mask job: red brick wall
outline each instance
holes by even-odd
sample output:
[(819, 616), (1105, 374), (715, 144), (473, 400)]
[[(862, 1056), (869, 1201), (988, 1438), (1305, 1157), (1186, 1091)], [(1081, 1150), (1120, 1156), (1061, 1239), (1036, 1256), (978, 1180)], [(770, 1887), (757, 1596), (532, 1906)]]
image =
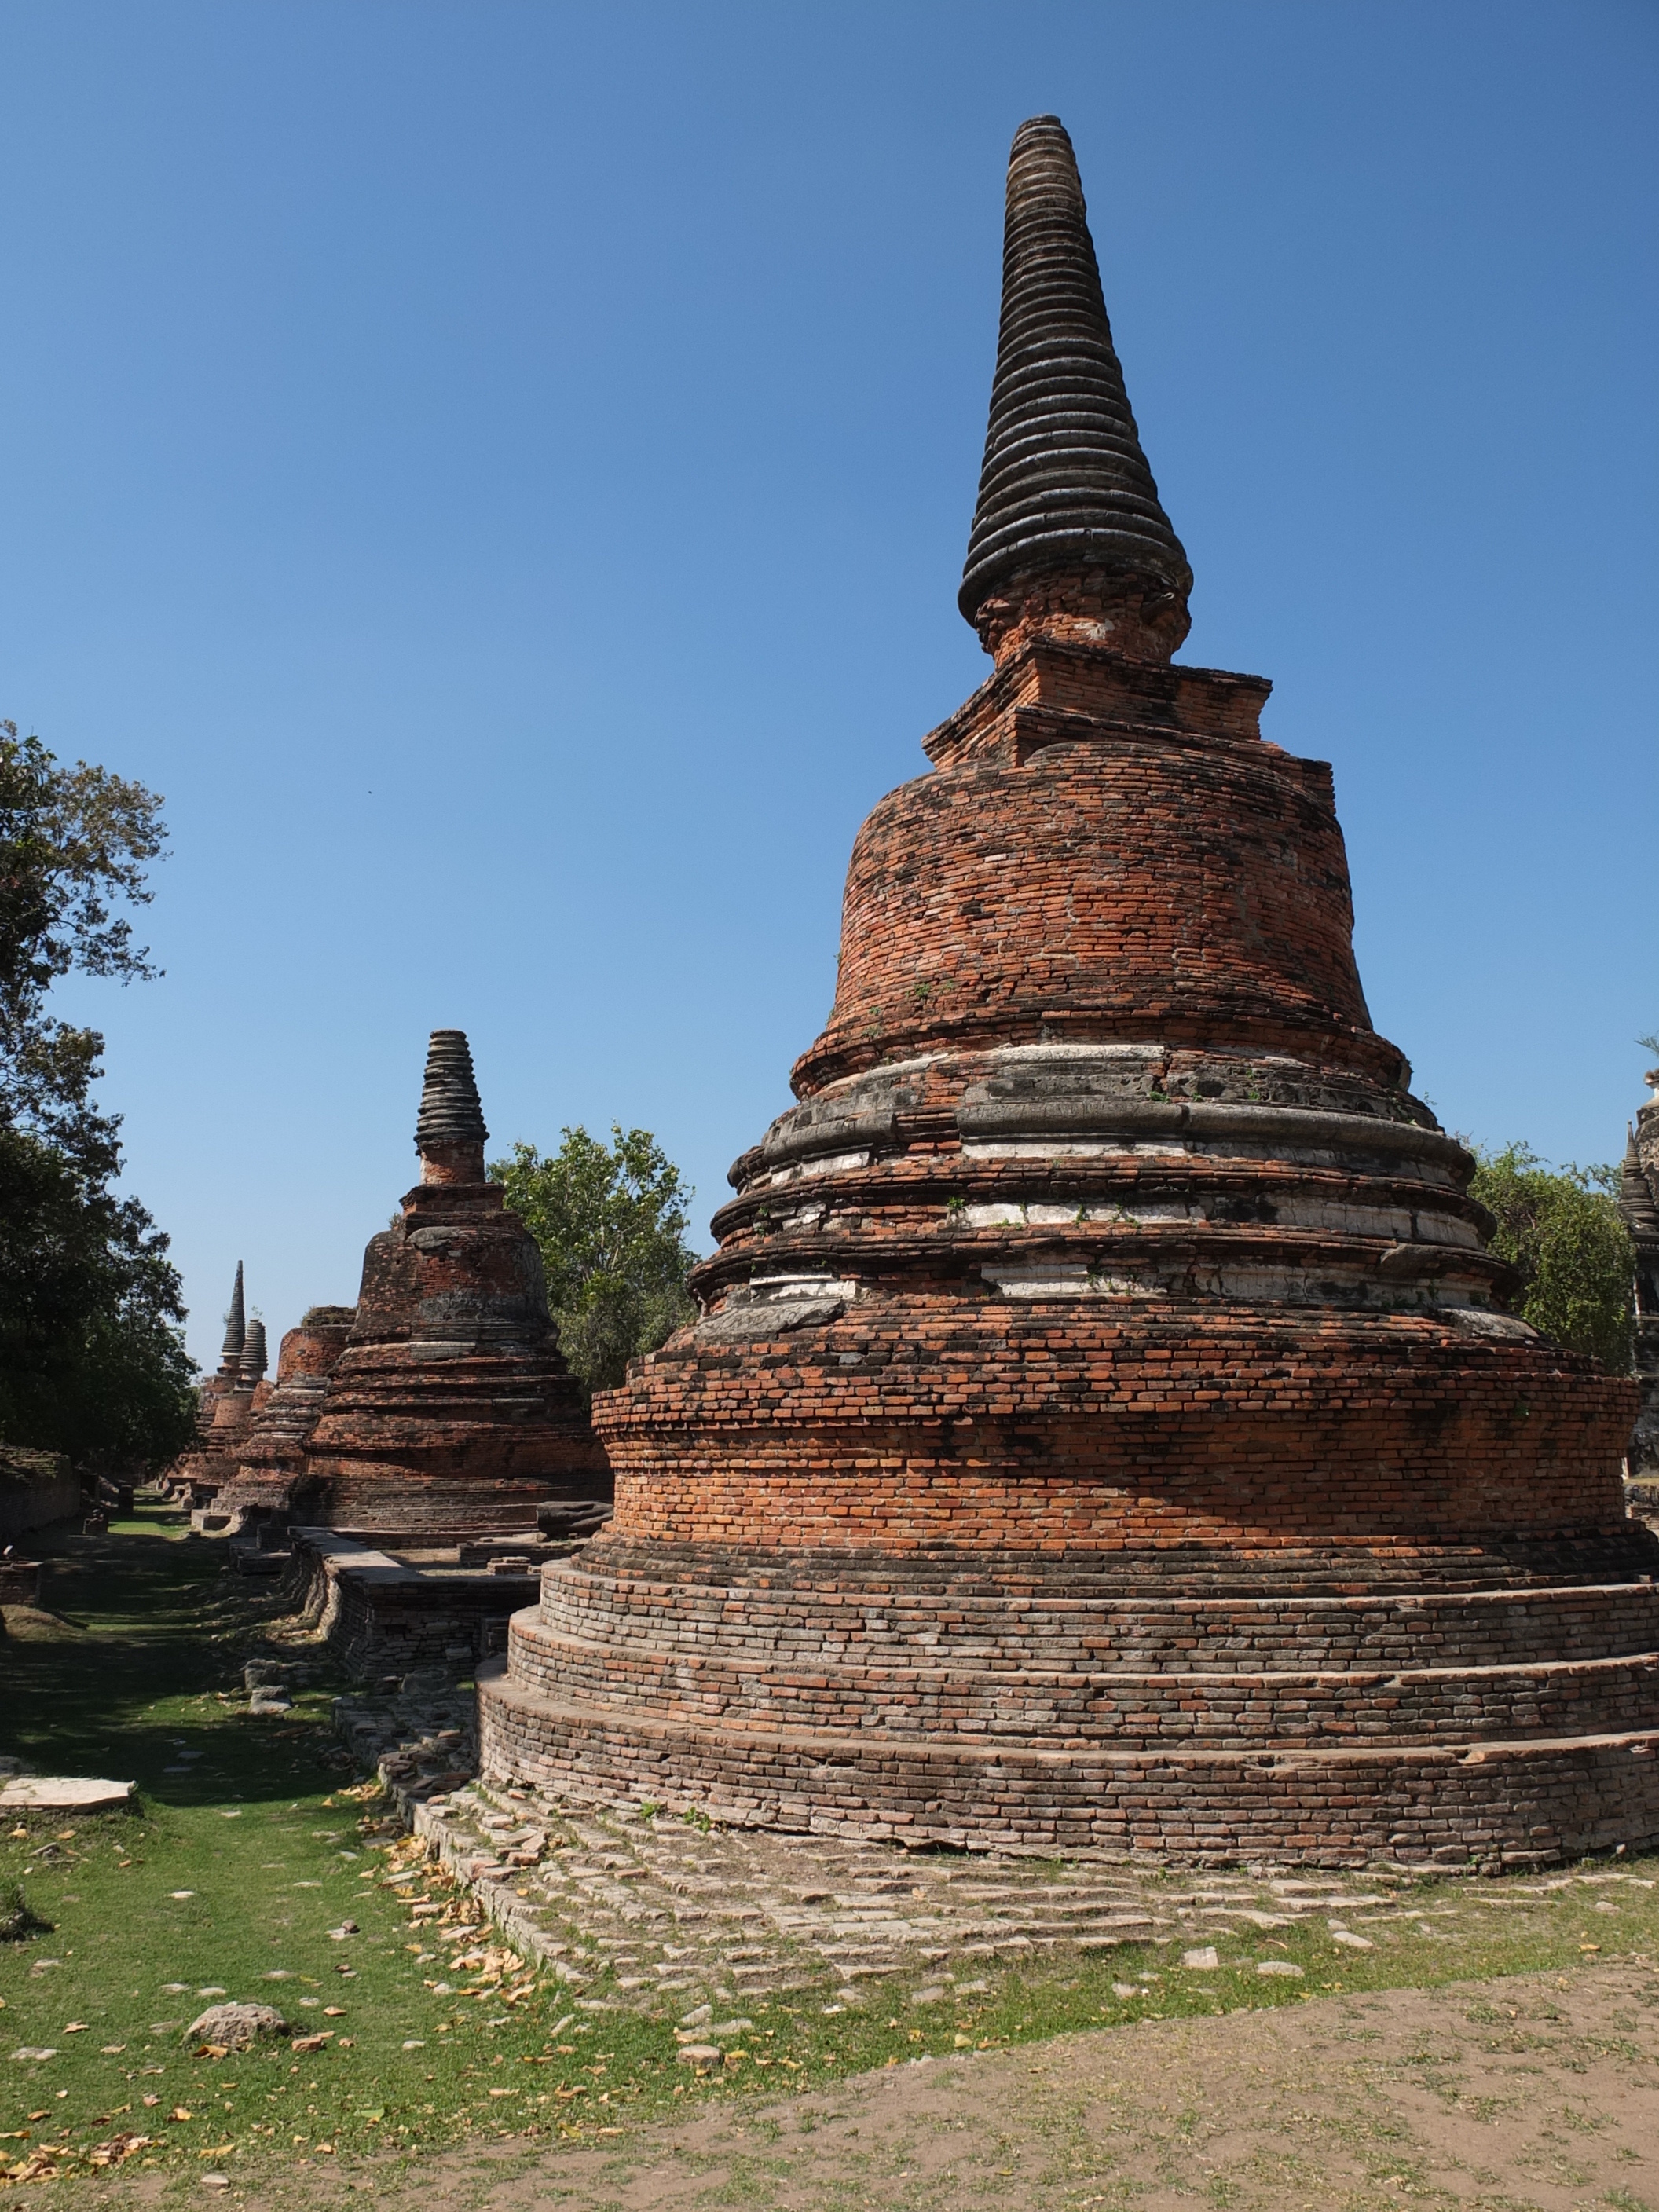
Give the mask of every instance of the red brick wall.
[[(1118, 663), (1048, 647), (1034, 665), (1043, 676), (1041, 701), (1009, 705), (938, 747), (945, 763), (881, 801), (859, 833), (847, 882), (836, 1002), (824, 1035), (796, 1066), (796, 1089), (805, 1096), (836, 1077), (929, 1048), (1028, 1041), (1054, 1031), (1073, 1038), (1147, 1037), (1306, 1050), (1313, 1041), (1334, 1059), (1396, 1080), (1400, 1055), (1372, 1034), (1352, 952), (1352, 916), (1345, 850), (1326, 764), (1297, 760), (1256, 739), (1192, 727), (1206, 672), (1182, 671), (1182, 691), (1156, 711), (1189, 727), (1158, 726)], [(1239, 720), (1235, 679), (1218, 678), (1215, 721)]]

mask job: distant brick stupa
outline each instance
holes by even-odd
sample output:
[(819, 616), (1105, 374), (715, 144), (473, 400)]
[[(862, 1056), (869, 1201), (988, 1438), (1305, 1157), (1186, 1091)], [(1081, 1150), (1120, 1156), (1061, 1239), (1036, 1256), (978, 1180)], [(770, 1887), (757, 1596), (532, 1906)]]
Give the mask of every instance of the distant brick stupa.
[(1626, 1517), (1619, 1473), (1637, 1392), (1511, 1317), (1465, 1151), (1412, 1093), (1401, 1053), (1372, 1029), (1353, 960), (1349, 879), (1328, 769), (1261, 738), (1267, 681), (1170, 662), (1187, 632), (1189, 570), (1144, 457), (1113, 343), (1070, 141), (1046, 116), (1020, 126), (1009, 167), (1002, 320), (988, 442), (960, 605), (994, 661), (985, 685), (925, 742), (932, 769), (878, 804), (854, 843), (834, 1010), (793, 1073), (798, 1101), (735, 1165), (715, 1254), (693, 1274), (702, 1315), (595, 1405), (618, 1484), (616, 1519), (514, 1621), (508, 1670), (480, 1680), (485, 1771), (604, 1796), (706, 1806), (729, 1819), (956, 1844), (1513, 1863), (1659, 1837), (1659, 1545)]
[(559, 1352), (550, 1315), (538, 1246), (484, 1171), (485, 1125), (465, 1033), (445, 1029), (432, 1032), (415, 1139), (422, 1172), (391, 1227), (370, 1239), (351, 1327), (331, 1368), (290, 1497), (296, 1516), (386, 1535), (474, 1532), (530, 1526), (538, 1503), (568, 1497), (609, 1497), (609, 1477), (580, 1394)]
[(1650, 1097), (1628, 1133), (1619, 1206), (1636, 1245), (1636, 1368), (1641, 1387), (1641, 1403), (1630, 1443), (1629, 1467), (1632, 1475), (1659, 1476), (1659, 1067), (1648, 1073)]
[(263, 1382), (268, 1358), (263, 1321), (248, 1322), (246, 1313), (244, 1266), (238, 1261), (218, 1369), (198, 1388), (195, 1436), (187, 1449), (169, 1467), (161, 1480), (164, 1491), (187, 1496), (193, 1505), (205, 1504), (234, 1474), (241, 1444), (257, 1410), (261, 1409), (270, 1392)]
[(212, 1503), (233, 1534), (264, 1520), (280, 1525), (290, 1522), (302, 1490), (305, 1450), (321, 1411), (331, 1376), (348, 1341), (356, 1311), (350, 1307), (315, 1306), (281, 1340), (276, 1385), (258, 1413), (252, 1419), (238, 1448), (235, 1468)]

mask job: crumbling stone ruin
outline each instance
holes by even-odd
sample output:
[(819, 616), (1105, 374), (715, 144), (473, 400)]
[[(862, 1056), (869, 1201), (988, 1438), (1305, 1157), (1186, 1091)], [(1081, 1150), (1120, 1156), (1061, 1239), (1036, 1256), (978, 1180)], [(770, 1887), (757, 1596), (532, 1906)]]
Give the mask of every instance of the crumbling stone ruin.
[(1641, 1390), (1640, 1406), (1629, 1447), (1628, 1467), (1631, 1476), (1659, 1479), (1659, 1067), (1647, 1075), (1650, 1095), (1628, 1135), (1621, 1178), (1620, 1209), (1636, 1244), (1636, 1368)]
[(250, 1426), (270, 1395), (270, 1386), (265, 1380), (268, 1356), (264, 1322), (245, 1318), (243, 1267), (239, 1261), (219, 1370), (198, 1392), (198, 1432), (191, 1447), (168, 1469), (162, 1486), (166, 1492), (186, 1500), (193, 1509), (206, 1508), (234, 1475)]
[(307, 1520), (380, 1540), (422, 1534), (432, 1540), (534, 1526), (538, 1504), (566, 1498), (609, 1498), (607, 1462), (555, 1340), (538, 1247), (484, 1173), (485, 1127), (466, 1039), (459, 1030), (433, 1031), (415, 1139), (422, 1170), (391, 1228), (370, 1239), (350, 1330), (331, 1369), (289, 1502)]
[(1407, 1062), (1371, 1025), (1352, 956), (1350, 888), (1330, 770), (1259, 735), (1266, 680), (1171, 662), (1187, 632), (1190, 571), (1143, 455), (1111, 337), (1070, 140), (1053, 117), (1022, 125), (1010, 161), (1001, 326), (988, 444), (960, 604), (994, 663), (986, 684), (925, 742), (931, 769), (880, 802), (854, 842), (834, 1010), (793, 1073), (798, 1101), (735, 1165), (715, 1252), (693, 1275), (702, 1315), (595, 1405), (618, 1486), (616, 1518), (580, 1555), (544, 1571), (539, 1606), (514, 1618), (507, 1668), (480, 1676), (485, 1777), (581, 1798), (707, 1807), (726, 1820), (921, 1843), (1508, 1864), (1659, 1838), (1659, 1544), (1626, 1517), (1619, 1471), (1637, 1390), (1510, 1316), (1466, 1153), (1410, 1091)]
[(323, 1306), (310, 1308), (299, 1327), (287, 1332), (281, 1341), (276, 1384), (260, 1412), (250, 1421), (234, 1474), (215, 1497), (207, 1525), (236, 1533), (260, 1522), (285, 1522), (290, 1516), (297, 1486), (303, 1474), (305, 1449), (322, 1409), (330, 1377), (348, 1341), (356, 1311), (351, 1307)]
[(196, 1434), (191, 1447), (166, 1470), (160, 1482), (165, 1494), (186, 1487), (189, 1463), (206, 1449), (219, 1399), (235, 1388), (246, 1337), (246, 1316), (243, 1262), (238, 1261), (218, 1370), (202, 1382), (197, 1389)]

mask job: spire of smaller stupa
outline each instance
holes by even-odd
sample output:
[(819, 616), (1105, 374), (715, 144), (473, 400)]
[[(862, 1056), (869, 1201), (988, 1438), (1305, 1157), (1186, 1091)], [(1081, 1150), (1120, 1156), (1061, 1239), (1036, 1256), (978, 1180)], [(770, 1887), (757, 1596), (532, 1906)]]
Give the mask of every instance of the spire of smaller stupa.
[(1632, 1235), (1644, 1241), (1659, 1239), (1659, 1203), (1644, 1168), (1632, 1128), (1627, 1130), (1627, 1146), (1622, 1165), (1619, 1205), (1620, 1212)]
[(460, 1030), (435, 1030), (430, 1036), (424, 1083), (415, 1137), (416, 1149), (424, 1153), (432, 1145), (483, 1144), (488, 1137), (466, 1036)]
[(1013, 139), (1007, 179), (1001, 318), (987, 441), (959, 605), (970, 623), (982, 604), (1017, 575), (1102, 569), (1164, 586), (1185, 599), (1193, 579), (1183, 550), (1164, 510), (1140, 443), (1112, 337), (1073, 144), (1058, 118), (1041, 115), (1021, 124)]
[(236, 1359), (242, 1352), (246, 1336), (243, 1262), (238, 1261), (233, 1294), (222, 1347), (222, 1363)]
[(256, 1317), (247, 1323), (245, 1340), (238, 1365), (238, 1389), (252, 1390), (265, 1374), (268, 1363), (265, 1328), (263, 1321)]

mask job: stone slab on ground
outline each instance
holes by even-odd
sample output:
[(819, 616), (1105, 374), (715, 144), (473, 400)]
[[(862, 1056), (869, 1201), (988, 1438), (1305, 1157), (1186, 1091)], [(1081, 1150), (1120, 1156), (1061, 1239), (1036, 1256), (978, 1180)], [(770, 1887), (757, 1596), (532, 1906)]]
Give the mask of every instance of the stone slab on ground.
[(15, 1778), (0, 1786), (0, 1813), (33, 1810), (68, 1813), (88, 1813), (126, 1807), (131, 1803), (135, 1783), (103, 1778), (27, 1776)]

